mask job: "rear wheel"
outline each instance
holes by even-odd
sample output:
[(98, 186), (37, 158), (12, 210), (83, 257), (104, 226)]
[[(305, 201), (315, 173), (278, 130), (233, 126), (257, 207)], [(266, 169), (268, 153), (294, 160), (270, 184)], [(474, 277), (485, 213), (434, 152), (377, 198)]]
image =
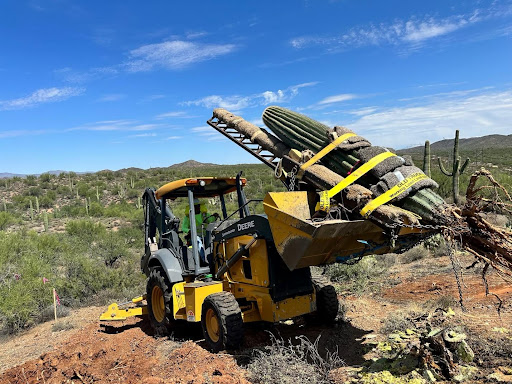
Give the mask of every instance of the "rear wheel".
[(316, 305), (317, 303), (316, 320), (325, 324), (330, 324), (334, 322), (337, 316), (339, 308), (339, 303), (335, 289), (329, 280), (323, 276), (312, 276), (313, 285), (316, 293)]
[(205, 339), (210, 349), (214, 352), (226, 349), (235, 349), (239, 347), (243, 338), (243, 322), (240, 308), (234, 296), (228, 292), (219, 292), (207, 296), (202, 305), (201, 325)]
[(161, 269), (153, 269), (150, 274), (147, 281), (147, 295), (148, 313), (150, 321), (156, 335), (166, 335), (172, 319), (173, 319), (172, 306), (172, 287), (164, 273)]

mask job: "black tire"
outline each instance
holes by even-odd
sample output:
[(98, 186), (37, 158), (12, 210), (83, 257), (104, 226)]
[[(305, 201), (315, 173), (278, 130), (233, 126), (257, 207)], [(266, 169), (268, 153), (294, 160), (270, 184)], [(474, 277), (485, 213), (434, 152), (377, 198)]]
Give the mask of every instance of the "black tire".
[(322, 276), (312, 276), (313, 285), (316, 293), (316, 303), (317, 307), (316, 316), (316, 320), (324, 324), (331, 324), (335, 322), (339, 309), (339, 301), (334, 287), (326, 277)]
[[(172, 306), (172, 287), (163, 271), (159, 268), (155, 269), (152, 269), (147, 280), (147, 285), (146, 289), (147, 295), (146, 297), (148, 306), (148, 315), (156, 336), (160, 336), (167, 335), (169, 331), (169, 327), (173, 319)], [(157, 303), (153, 302), (159, 295), (160, 293), (163, 298), (163, 303), (161, 302)]]
[[(240, 308), (233, 294), (229, 292), (219, 292), (207, 296), (202, 305), (201, 324), (204, 337), (210, 350), (216, 352), (227, 349), (236, 349), (241, 345), (243, 338), (243, 321)], [(212, 322), (217, 322), (217, 327), (212, 326)]]

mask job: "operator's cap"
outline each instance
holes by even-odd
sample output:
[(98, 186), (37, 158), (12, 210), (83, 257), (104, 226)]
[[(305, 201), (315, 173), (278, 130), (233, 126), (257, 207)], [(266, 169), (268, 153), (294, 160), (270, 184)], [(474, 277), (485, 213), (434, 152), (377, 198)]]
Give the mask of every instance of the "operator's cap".
[(200, 200), (198, 198), (194, 198), (194, 205), (200, 205)]

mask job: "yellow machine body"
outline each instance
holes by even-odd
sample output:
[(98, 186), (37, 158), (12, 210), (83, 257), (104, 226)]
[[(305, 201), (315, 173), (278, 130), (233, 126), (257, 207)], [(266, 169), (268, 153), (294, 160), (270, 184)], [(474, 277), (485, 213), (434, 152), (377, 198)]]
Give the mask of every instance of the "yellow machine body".
[(119, 308), (129, 304), (138, 304), (142, 302), (145, 298), (144, 296), (140, 296), (131, 300), (130, 302), (121, 304), (114, 303), (110, 305), (108, 309), (100, 317), (100, 321), (110, 321), (125, 320), (130, 317), (146, 315), (147, 313), (147, 308), (145, 305), (141, 306), (121, 308)]
[(174, 284), (172, 289), (173, 295), (173, 304), (174, 318), (185, 320), (189, 322), (197, 322), (201, 321), (201, 315), (202, 305), (206, 297), (211, 294), (223, 291), (223, 282), (213, 281), (215, 282), (197, 282), (187, 283), (183, 282)]
[[(243, 247), (252, 243), (241, 257), (228, 268), (218, 281), (188, 281), (174, 283), (172, 287), (173, 313), (174, 318), (191, 322), (201, 322), (202, 305), (208, 295), (223, 291), (231, 292), (238, 301), (244, 322), (264, 321), (269, 322), (277, 322), (313, 312), (317, 309), (316, 295), (307, 267), (334, 263), (345, 257), (354, 257), (354, 255), (379, 254), (391, 251), (389, 240), (381, 228), (367, 220), (346, 221), (342, 220), (327, 220), (319, 222), (312, 220), (315, 203), (315, 194), (302, 191), (296, 192), (269, 192), (263, 202), (267, 223), (267, 239), (248, 235), (241, 231), (239, 235), (222, 236), (213, 241), (214, 273)], [(140, 307), (121, 309), (115, 303), (101, 316), (101, 320), (123, 320), (131, 316), (139, 316), (147, 313), (147, 307)], [(281, 280), (292, 279), (297, 275), (305, 282), (295, 294), (292, 288), (284, 294), (279, 294), (280, 286), (288, 286)], [(402, 228), (398, 236), (414, 233), (422, 233), (422, 229)], [(238, 233), (235, 228), (228, 231)], [(137, 298), (135, 302), (140, 302), (143, 298)], [(252, 216), (256, 220), (266, 220)], [(237, 227), (243, 227), (245, 221)]]
[[(247, 255), (241, 257), (224, 275), (225, 286), (236, 298), (245, 300), (248, 304), (241, 307), (244, 322), (264, 321), (275, 322), (288, 319), (316, 311), (316, 298), (314, 292), (304, 295), (300, 295), (275, 302), (270, 295), (270, 286), (268, 246), (266, 240), (260, 238), (250, 247)], [(219, 248), (223, 257), (227, 259), (237, 250), (250, 242), (252, 238), (251, 236), (240, 236), (228, 240)]]

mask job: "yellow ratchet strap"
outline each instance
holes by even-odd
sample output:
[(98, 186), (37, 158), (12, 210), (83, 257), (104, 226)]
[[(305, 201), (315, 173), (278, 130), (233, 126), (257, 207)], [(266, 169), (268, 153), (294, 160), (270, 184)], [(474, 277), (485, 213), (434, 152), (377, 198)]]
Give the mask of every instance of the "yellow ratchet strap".
[(428, 178), (429, 177), (422, 172), (418, 172), (411, 175), (381, 195), (367, 203), (360, 212), (361, 216), (367, 218), (375, 209), (384, 204), (388, 202), (401, 194), (415, 184), (420, 181)]
[(319, 209), (326, 212), (330, 209), (330, 199), (341, 191), (348, 186), (352, 184), (357, 180), (383, 161), (388, 158), (396, 155), (390, 152), (384, 152), (380, 154), (375, 156), (358, 168), (330, 190), (320, 192), (320, 198)]
[(296, 176), (300, 179), (306, 169), (318, 161), (333, 150), (335, 148), (350, 137), (357, 136), (355, 133), (347, 133), (340, 136), (336, 139), (330, 143), (316, 154), (309, 160), (300, 166), (300, 168)]

